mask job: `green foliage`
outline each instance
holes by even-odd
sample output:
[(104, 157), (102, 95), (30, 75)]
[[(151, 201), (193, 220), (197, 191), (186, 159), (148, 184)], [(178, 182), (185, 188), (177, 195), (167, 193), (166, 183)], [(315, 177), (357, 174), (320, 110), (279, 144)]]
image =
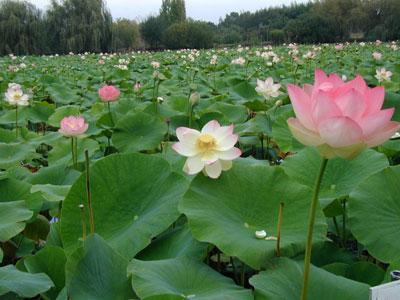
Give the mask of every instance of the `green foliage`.
[(42, 13), (32, 4), (26, 1), (5, 0), (5, 1), (0, 2), (0, 35), (1, 39), (0, 46), (0, 53), (1, 55), (13, 53), (18, 55), (23, 54), (31, 54), (40, 53), (44, 50), (43, 37), (44, 28), (42, 20)]
[(160, 16), (163, 20), (166, 25), (169, 26), (175, 23), (185, 22), (186, 18), (186, 14), (185, 1), (183, 0), (163, 0), (162, 3), (160, 11)]
[(186, 22), (176, 23), (167, 28), (163, 34), (163, 43), (167, 48), (172, 49), (180, 49), (185, 48), (196, 49), (209, 48), (213, 46), (214, 34), (212, 27), (208, 23), (199, 21), (194, 21), (190, 20)]
[(112, 39), (113, 37), (112, 46), (113, 51), (125, 51), (133, 49), (139, 46), (140, 33), (139, 32), (139, 26), (136, 21), (125, 19), (117, 19), (113, 24)]

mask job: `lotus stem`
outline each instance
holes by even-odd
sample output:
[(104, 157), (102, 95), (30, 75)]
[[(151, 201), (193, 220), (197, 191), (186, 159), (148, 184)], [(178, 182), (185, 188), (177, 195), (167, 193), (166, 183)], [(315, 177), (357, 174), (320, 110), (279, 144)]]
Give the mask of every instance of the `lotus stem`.
[(277, 231), (277, 241), (276, 254), (279, 258), (281, 255), (280, 248), (281, 234), (281, 230), (283, 214), (284, 203), (282, 202), (281, 202), (279, 207)]
[(309, 217), (307, 238), (304, 265), (303, 288), (302, 286), (301, 300), (307, 300), (308, 285), (310, 269), (311, 259), (312, 245), (314, 222), (315, 224), (316, 211), (318, 202), (318, 198), (322, 180), (324, 172), (326, 168), (328, 161), (326, 158), (323, 158), (321, 164), (318, 176), (317, 176), (310, 208)]
[(89, 154), (88, 150), (85, 150), (86, 170), (86, 182), (87, 200), (89, 209), (89, 213), (90, 229), (91, 234), (94, 234), (95, 231), (94, 216), (92, 204), (91, 190), (90, 183), (90, 167)]
[(110, 102), (107, 102), (107, 104), (110, 120), (112, 125), (114, 128), (115, 123), (114, 123), (112, 115), (111, 110)]
[(18, 138), (18, 105), (16, 105), (16, 109), (15, 113), (16, 112), (15, 116), (16, 116), (15, 120), (16, 134), (16, 138)]
[(85, 217), (84, 206), (85, 205), (81, 204), (79, 206), (81, 214), (82, 231), (82, 238), (84, 242), (86, 239), (86, 226)]

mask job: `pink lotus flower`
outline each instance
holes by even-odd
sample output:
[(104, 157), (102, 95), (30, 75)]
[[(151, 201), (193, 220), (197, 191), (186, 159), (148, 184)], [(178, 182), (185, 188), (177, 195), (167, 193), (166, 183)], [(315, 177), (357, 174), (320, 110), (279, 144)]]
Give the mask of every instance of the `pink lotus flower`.
[(341, 44), (336, 44), (335, 47), (336, 50), (343, 50), (344, 47), (343, 44), (339, 43)]
[(324, 157), (329, 158), (336, 156), (347, 158), (352, 158), (359, 154), (363, 149), (380, 145), (391, 137), (400, 127), (400, 123), (391, 121), (395, 108), (381, 110), (384, 100), (384, 87), (369, 88), (362, 77), (358, 76), (351, 81), (345, 83), (335, 74), (328, 76), (321, 70), (316, 70), (314, 85), (305, 85), (303, 89), (294, 85), (288, 85), (288, 91), (296, 116), (288, 120), (289, 127), (295, 138), (305, 145), (316, 146)]
[(89, 125), (86, 123), (84, 118), (82, 117), (68, 116), (70, 117), (65, 117), (61, 120), (60, 125), (59, 133), (67, 137), (75, 137), (80, 135), (86, 132), (88, 128)]
[(101, 88), (100, 88), (98, 92), (100, 97), (103, 102), (112, 102), (117, 101), (120, 95), (120, 93), (119, 89), (114, 86), (110, 85), (106, 85)]
[(175, 143), (172, 147), (178, 153), (188, 158), (183, 169), (188, 175), (193, 175), (203, 171), (205, 175), (215, 179), (219, 177), (222, 171), (229, 170), (232, 166), (232, 161), (241, 155), (241, 149), (234, 147), (239, 137), (233, 133), (233, 125), (229, 126), (222, 126), (214, 120), (207, 123), (200, 132), (196, 130), (184, 127), (177, 128), (176, 132), (179, 142)]

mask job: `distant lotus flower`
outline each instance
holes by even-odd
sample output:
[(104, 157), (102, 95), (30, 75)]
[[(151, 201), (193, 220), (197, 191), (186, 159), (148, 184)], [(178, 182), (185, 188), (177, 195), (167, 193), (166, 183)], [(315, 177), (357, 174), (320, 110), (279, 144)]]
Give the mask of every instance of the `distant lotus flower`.
[(379, 68), (381, 69), (377, 69), (376, 72), (375, 78), (380, 82), (386, 81), (390, 81), (391, 80), (392, 72), (390, 71), (386, 71), (386, 69), (384, 68)]
[(89, 125), (86, 123), (84, 118), (82, 117), (69, 116), (63, 118), (60, 123), (60, 127), (59, 132), (63, 135), (67, 137), (75, 137), (81, 135), (87, 131)]
[(99, 89), (98, 93), (100, 97), (103, 102), (112, 102), (117, 101), (120, 95), (120, 93), (119, 89), (114, 86), (110, 85), (106, 85)]
[(233, 133), (233, 125), (229, 126), (222, 126), (214, 120), (209, 122), (202, 128), (201, 132), (190, 128), (182, 127), (177, 128), (176, 133), (179, 141), (172, 146), (175, 151), (184, 156), (188, 157), (184, 166), (184, 172), (190, 175), (196, 174), (202, 171), (208, 176), (215, 179), (219, 177), (222, 171), (229, 170), (232, 166), (232, 161), (241, 155), (241, 149), (234, 147), (239, 137)]
[(161, 68), (160, 67), (160, 63), (156, 61), (152, 61), (151, 64), (151, 66), (155, 69)]
[(342, 50), (344, 48), (343, 44), (339, 43), (341, 44), (336, 44), (335, 47), (336, 50)]
[(137, 82), (135, 83), (133, 88), (136, 93), (139, 92), (142, 86), (140, 82)]
[(7, 92), (5, 94), (5, 101), (7, 101), (10, 105), (21, 106), (28, 106), (29, 104), (29, 96), (26, 94), (24, 94), (22, 89), (20, 85), (15, 83), (10, 83), (8, 86)]
[(372, 55), (375, 60), (381, 60), (382, 56), (382, 54), (378, 52), (373, 52), (373, 54)]
[(314, 85), (305, 85), (303, 89), (294, 85), (288, 85), (288, 91), (296, 116), (288, 120), (289, 127), (295, 138), (305, 145), (316, 146), (325, 158), (330, 158), (337, 156), (344, 158), (352, 158), (359, 154), (364, 148), (373, 147), (381, 144), (390, 138), (400, 127), (400, 123), (390, 121), (395, 108), (381, 110), (384, 100), (384, 87), (369, 88), (362, 77), (358, 76), (345, 84), (335, 73), (328, 77), (322, 70), (316, 70)]
[(231, 64), (238, 65), (244, 65), (246, 61), (243, 57), (240, 57), (231, 61)]
[(275, 98), (279, 96), (280, 94), (279, 90), (282, 86), (279, 84), (274, 84), (273, 79), (272, 77), (268, 77), (265, 81), (257, 79), (257, 86), (255, 89), (257, 93), (265, 97), (265, 99)]

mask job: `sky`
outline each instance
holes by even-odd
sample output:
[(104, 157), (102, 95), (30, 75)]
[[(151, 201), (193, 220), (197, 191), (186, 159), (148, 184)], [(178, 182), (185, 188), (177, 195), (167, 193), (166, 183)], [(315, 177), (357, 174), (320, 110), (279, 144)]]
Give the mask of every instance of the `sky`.
[[(186, 6), (187, 16), (197, 20), (212, 21), (210, 22), (218, 23), (219, 18), (224, 16), (229, 13), (234, 11), (238, 12), (245, 11), (255, 11), (266, 7), (277, 6), (284, 4), (288, 5), (295, 2), (299, 3), (303, 2), (307, 2), (307, 0), (185, 0)], [(122, 18), (135, 19), (140, 21), (153, 14), (154, 15), (158, 14), (162, 0), (105, 0), (114, 18)], [(35, 4), (38, 8), (45, 9), (49, 4), (51, 0), (30, 0), (31, 3)]]

